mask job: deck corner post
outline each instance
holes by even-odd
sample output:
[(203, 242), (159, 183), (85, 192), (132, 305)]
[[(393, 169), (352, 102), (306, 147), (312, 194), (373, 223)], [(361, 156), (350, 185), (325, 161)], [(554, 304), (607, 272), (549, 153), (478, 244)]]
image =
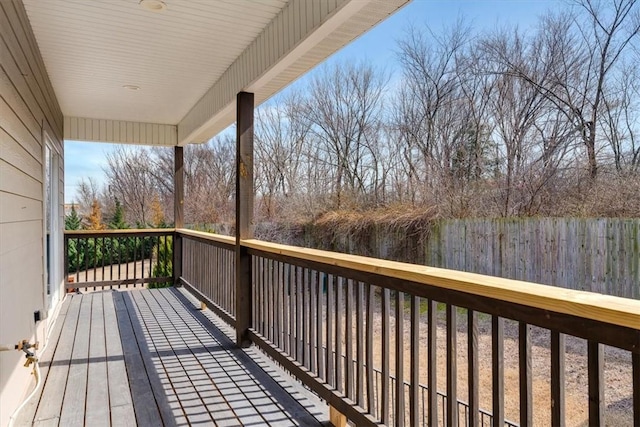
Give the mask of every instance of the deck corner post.
[(183, 147), (179, 146), (174, 146), (174, 226), (176, 230), (173, 237), (173, 244), (172, 277), (174, 286), (180, 285), (180, 280), (182, 273), (182, 238), (177, 230), (184, 227), (184, 172)]
[(248, 333), (252, 323), (252, 308), (251, 257), (248, 253), (247, 248), (242, 246), (241, 240), (253, 238), (253, 215), (254, 193), (253, 171), (254, 117), (254, 93), (240, 92), (237, 94), (236, 111), (237, 115), (236, 136), (236, 299), (235, 303), (236, 313), (236, 344), (241, 347), (248, 347), (251, 342)]

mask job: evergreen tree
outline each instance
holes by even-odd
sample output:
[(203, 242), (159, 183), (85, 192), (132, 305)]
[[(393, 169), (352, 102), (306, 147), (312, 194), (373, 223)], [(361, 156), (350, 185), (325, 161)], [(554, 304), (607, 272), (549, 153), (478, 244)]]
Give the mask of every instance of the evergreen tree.
[(129, 228), (127, 224), (124, 219), (124, 208), (117, 197), (115, 200), (115, 207), (113, 216), (111, 220), (108, 225), (109, 229), (125, 229)]
[(71, 208), (71, 212), (65, 217), (65, 229), (68, 230), (79, 230), (81, 227), (81, 219), (77, 213), (76, 209), (75, 208), (75, 204), (72, 204)]

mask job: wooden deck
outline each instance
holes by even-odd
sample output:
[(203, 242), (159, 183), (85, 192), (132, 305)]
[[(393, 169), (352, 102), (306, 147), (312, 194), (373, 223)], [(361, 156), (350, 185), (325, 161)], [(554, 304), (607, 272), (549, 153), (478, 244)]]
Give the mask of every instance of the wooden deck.
[(65, 300), (52, 334), (52, 338), (41, 358), (41, 374), (44, 383), (38, 396), (34, 396), (21, 413), (16, 425), (57, 426), (96, 426), (255, 425), (323, 425), (327, 420), (328, 408), (254, 348), (242, 350), (235, 347), (232, 338), (234, 331), (208, 310), (200, 311), (198, 302), (184, 289), (167, 288), (151, 290), (108, 291), (69, 295)]

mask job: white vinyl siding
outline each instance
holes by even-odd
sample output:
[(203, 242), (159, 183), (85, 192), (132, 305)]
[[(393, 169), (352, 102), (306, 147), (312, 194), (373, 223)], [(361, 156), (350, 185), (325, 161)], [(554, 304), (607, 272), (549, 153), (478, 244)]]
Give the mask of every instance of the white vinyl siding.
[(177, 127), (173, 125), (107, 120), (72, 117), (64, 117), (64, 140), (134, 144), (149, 145), (174, 146), (177, 145)]

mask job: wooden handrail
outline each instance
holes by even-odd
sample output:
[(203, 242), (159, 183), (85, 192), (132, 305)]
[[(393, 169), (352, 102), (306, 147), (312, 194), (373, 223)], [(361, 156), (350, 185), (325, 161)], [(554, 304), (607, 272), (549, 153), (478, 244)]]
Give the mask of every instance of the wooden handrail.
[(181, 228), (176, 230), (179, 233), (183, 235), (196, 237), (202, 239), (226, 244), (235, 245), (236, 241), (234, 237), (216, 234), (186, 229)]
[(545, 285), (484, 275), (372, 258), (367, 257), (271, 243), (254, 239), (242, 240), (243, 246), (269, 253), (385, 276), (417, 283), (439, 287), (551, 311), (581, 317), (634, 329), (640, 329), (640, 301), (582, 291), (566, 289)]
[(168, 234), (172, 233), (177, 230), (173, 228), (154, 228), (152, 229), (113, 229), (91, 230), (64, 230), (64, 235), (69, 236), (83, 236), (104, 235), (106, 236), (116, 234), (134, 234), (132, 235), (141, 234)]

